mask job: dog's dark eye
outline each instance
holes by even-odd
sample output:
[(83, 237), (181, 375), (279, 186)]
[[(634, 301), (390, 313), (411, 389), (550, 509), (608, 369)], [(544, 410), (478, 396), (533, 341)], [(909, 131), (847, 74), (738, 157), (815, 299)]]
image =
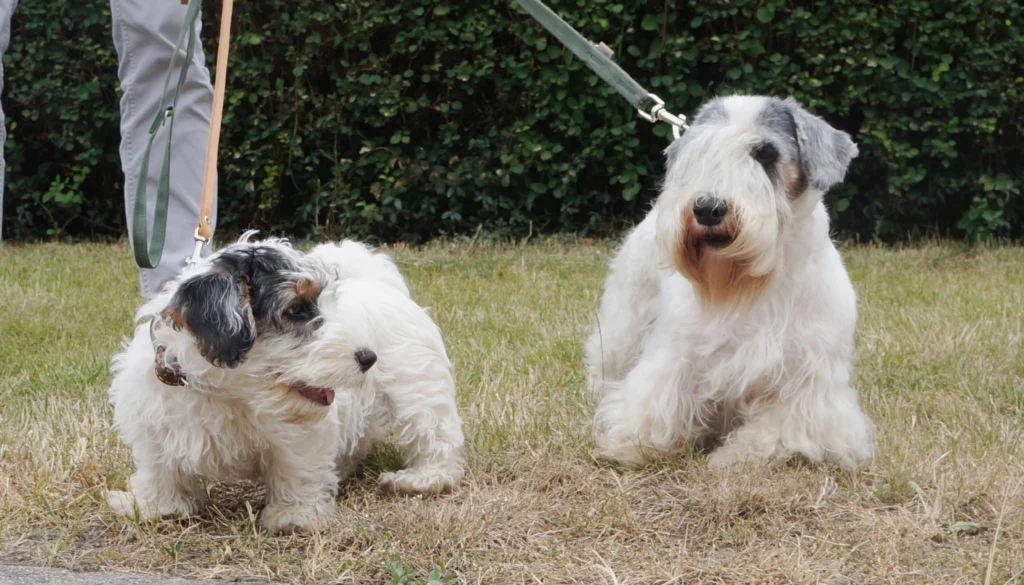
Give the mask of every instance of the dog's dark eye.
[(314, 308), (311, 303), (303, 302), (298, 302), (288, 307), (284, 312), (284, 316), (290, 319), (298, 321), (309, 321), (314, 315)]
[(766, 167), (776, 162), (779, 157), (778, 151), (772, 143), (763, 143), (754, 148), (751, 154), (760, 164)]

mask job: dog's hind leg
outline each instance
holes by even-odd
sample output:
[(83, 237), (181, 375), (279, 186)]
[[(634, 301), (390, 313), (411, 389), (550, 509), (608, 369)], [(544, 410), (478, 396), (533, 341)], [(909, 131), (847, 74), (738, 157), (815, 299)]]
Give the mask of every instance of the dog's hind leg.
[(432, 381), (421, 380), (408, 385), (399, 392), (388, 392), (395, 435), (393, 440), (403, 453), (406, 469), (380, 474), (379, 481), (381, 485), (402, 493), (419, 494), (433, 494), (451, 490), (463, 478), (463, 455), (464, 439), (461, 420), (457, 412), (453, 380), (449, 375), (444, 377), (442, 387), (438, 388), (438, 376), (434, 376)]
[(336, 469), (339, 482), (343, 482), (355, 473), (364, 459), (368, 456), (381, 444), (386, 441), (387, 420), (372, 420), (369, 424), (365, 424), (364, 432), (359, 436), (351, 438), (343, 443), (347, 450), (343, 451), (336, 459)]

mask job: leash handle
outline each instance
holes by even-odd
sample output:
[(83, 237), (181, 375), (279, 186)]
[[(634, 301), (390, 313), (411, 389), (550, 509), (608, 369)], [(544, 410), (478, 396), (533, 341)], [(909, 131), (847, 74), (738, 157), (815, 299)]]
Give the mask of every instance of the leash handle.
[(579, 58), (593, 71), (612, 87), (634, 107), (642, 118), (649, 121), (663, 121), (673, 126), (673, 133), (677, 139), (681, 130), (687, 128), (684, 116), (676, 116), (665, 110), (663, 100), (648, 91), (630, 76), (610, 58), (611, 51), (604, 44), (597, 45), (589, 41), (539, 0), (517, 0), (519, 4), (546, 29)]
[(190, 264), (199, 260), (203, 247), (211, 242), (213, 230), (212, 220), (214, 196), (217, 184), (217, 165), (224, 101), (226, 90), (227, 72), (231, 25), (233, 9), (233, 0), (224, 0), (222, 6), (218, 48), (216, 62), (214, 92), (201, 203), (194, 236), (196, 244), (192, 256), (189, 260)]

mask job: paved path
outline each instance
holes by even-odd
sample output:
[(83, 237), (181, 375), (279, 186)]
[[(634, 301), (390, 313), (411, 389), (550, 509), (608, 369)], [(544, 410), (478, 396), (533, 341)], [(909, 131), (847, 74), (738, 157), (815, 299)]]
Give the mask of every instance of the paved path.
[(217, 580), (192, 581), (184, 579), (137, 573), (99, 572), (78, 573), (60, 569), (5, 565), (0, 565), (0, 585), (269, 585), (268, 582), (229, 582)]

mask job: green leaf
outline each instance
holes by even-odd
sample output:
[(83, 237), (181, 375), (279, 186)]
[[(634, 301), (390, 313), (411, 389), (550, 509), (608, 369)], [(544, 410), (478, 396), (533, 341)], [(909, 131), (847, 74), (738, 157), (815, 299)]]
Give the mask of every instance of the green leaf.
[(633, 183), (628, 185), (623, 189), (622, 196), (624, 200), (628, 201), (632, 201), (639, 192), (642, 187), (637, 183)]
[(757, 9), (755, 15), (758, 21), (762, 23), (767, 23), (771, 22), (774, 17), (775, 11), (774, 7), (771, 5), (764, 5)]
[(661, 25), (661, 19), (660, 15), (656, 15), (651, 13), (645, 15), (643, 19), (641, 24), (641, 28), (646, 31), (654, 31), (659, 29)]

